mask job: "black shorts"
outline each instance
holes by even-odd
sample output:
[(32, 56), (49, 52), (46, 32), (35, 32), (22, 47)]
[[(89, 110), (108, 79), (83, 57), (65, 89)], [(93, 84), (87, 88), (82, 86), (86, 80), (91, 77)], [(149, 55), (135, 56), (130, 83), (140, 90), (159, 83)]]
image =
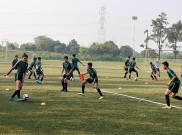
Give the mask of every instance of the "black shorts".
[(151, 74), (156, 74), (156, 71), (152, 71)]
[(174, 93), (178, 93), (178, 92), (180, 85), (181, 84), (173, 83), (167, 88), (170, 90)]
[[(89, 78), (85, 81), (88, 82), (90, 84), (92, 84), (93, 83), (94, 79)], [(96, 82), (98, 85), (98, 80), (95, 80), (95, 84)]]
[(31, 72), (33, 68), (29, 67), (28, 71), (29, 70)]
[(128, 68), (125, 67), (124, 70), (127, 71), (128, 71)]
[(19, 74), (15, 74), (15, 83), (18, 79), (19, 80), (22, 82), (23, 80), (23, 76)]
[(75, 70), (79, 71), (79, 68), (78, 67), (74, 67), (73, 70), (74, 72)]
[(67, 76), (65, 73), (63, 76), (63, 78), (67, 78), (69, 81), (71, 79), (72, 75)]
[(130, 68), (129, 71), (129, 73), (133, 72), (137, 72), (138, 71), (133, 68)]
[(160, 72), (160, 69), (158, 68), (155, 69), (157, 70), (155, 71)]
[(43, 74), (43, 72), (41, 71), (37, 71), (35, 72), (39, 75)]

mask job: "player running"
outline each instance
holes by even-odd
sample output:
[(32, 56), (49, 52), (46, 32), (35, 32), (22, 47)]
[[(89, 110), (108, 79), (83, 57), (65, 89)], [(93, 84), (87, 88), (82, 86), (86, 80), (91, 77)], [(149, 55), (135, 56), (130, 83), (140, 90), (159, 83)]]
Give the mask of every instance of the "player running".
[[(68, 86), (67, 80), (71, 80), (71, 79), (73, 75), (72, 74), (73, 68), (72, 70), (72, 65), (68, 60), (68, 56), (66, 56), (64, 57), (63, 68), (60, 76), (63, 78), (61, 79), (63, 90), (62, 88), (61, 92), (68, 92), (67, 86)], [(65, 73), (63, 76), (63, 72), (65, 71)]]
[(138, 72), (135, 68), (135, 67), (139, 69), (140, 69), (136, 64), (135, 58), (134, 57), (132, 62), (130, 62), (129, 75), (129, 82), (131, 79), (131, 74), (132, 72), (136, 72), (136, 76), (137, 76), (136, 80), (140, 79), (138, 78), (139, 76), (138, 77)]
[(85, 66), (77, 57), (76, 59), (76, 54), (71, 55), (73, 56), (72, 62), (73, 68), (73, 73), (76, 69), (80, 77), (80, 72), (77, 64), (79, 63), (77, 62), (81, 63), (85, 68)]
[(93, 87), (95, 90), (96, 88), (99, 94), (100, 94), (100, 98), (98, 99), (104, 99), (104, 98), (101, 91), (98, 87), (98, 78), (96, 70), (93, 68), (92, 67), (92, 63), (90, 63), (92, 62), (88, 63), (88, 66), (87, 73), (81, 74), (84, 75), (89, 74), (90, 76), (91, 77), (86, 80), (82, 82), (82, 93), (77, 93), (80, 95), (84, 95), (85, 85), (86, 84), (88, 83), (91, 84), (93, 83)]
[(32, 73), (34, 75), (35, 79), (36, 80), (37, 80), (35, 72), (33, 69), (36, 68), (36, 64), (35, 64), (37, 60), (37, 58), (34, 58), (32, 64), (31, 62), (30, 66), (28, 70), (30, 71), (30, 75), (29, 75), (28, 79), (31, 79)]
[[(11, 68), (12, 67), (18, 62), (18, 55), (15, 55), (15, 58), (12, 62)], [(17, 69), (16, 67), (15, 69)]]
[(160, 79), (160, 58), (159, 56), (155, 63), (156, 69), (157, 74)]
[(127, 77), (126, 77), (128, 73), (128, 69), (130, 65), (130, 56), (128, 56), (126, 62), (125, 60), (124, 67), (125, 73), (124, 78), (127, 79)]
[(26, 73), (27, 73), (28, 63), (27, 64), (28, 55), (24, 53), (22, 57), (22, 60), (16, 63), (7, 74), (4, 74), (4, 76), (5, 76), (9, 75), (12, 71), (13, 70), (16, 68), (17, 68), (17, 73), (15, 75), (16, 89), (14, 93), (10, 98), (11, 101), (15, 101), (15, 98), (13, 98), (17, 95), (18, 96), (17, 100), (19, 101), (24, 99), (20, 97), (20, 92), (22, 89)]
[(150, 64), (152, 71), (150, 75), (152, 79), (153, 80), (158, 81), (156, 75), (156, 67), (155, 66), (151, 61)]
[(164, 107), (162, 108), (165, 109), (171, 109), (170, 104), (169, 94), (172, 93), (171, 97), (178, 100), (182, 100), (182, 97), (176, 96), (176, 95), (178, 92), (180, 86), (180, 82), (181, 83), (179, 79), (174, 72), (174, 71), (169, 68), (169, 63), (166, 61), (162, 63), (163, 65), (163, 69), (168, 71), (167, 72), (167, 73), (169, 77), (171, 80), (167, 85), (168, 87), (167, 91), (165, 93), (166, 104), (168, 104)]
[[(42, 82), (44, 78), (43, 68), (42, 70), (42, 68), (41, 57), (38, 57), (38, 61), (35, 62), (36, 68), (36, 72), (38, 76), (37, 81), (37, 83), (41, 84), (44, 82)], [(40, 81), (39, 82), (40, 77), (42, 77)]]

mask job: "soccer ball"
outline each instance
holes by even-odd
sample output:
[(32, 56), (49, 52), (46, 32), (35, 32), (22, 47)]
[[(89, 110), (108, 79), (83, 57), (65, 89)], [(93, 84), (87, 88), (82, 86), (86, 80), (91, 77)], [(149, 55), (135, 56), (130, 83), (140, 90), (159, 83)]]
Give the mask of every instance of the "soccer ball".
[(24, 100), (28, 100), (29, 99), (29, 95), (28, 94), (24, 94), (23, 97)]
[(138, 81), (138, 78), (133, 79), (136, 81)]

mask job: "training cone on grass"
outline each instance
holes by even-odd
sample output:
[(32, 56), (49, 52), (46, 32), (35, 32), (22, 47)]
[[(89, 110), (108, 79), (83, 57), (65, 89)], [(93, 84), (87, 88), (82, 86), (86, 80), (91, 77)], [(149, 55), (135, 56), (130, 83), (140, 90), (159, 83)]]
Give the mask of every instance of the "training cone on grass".
[(9, 88), (5, 89), (7, 91), (10, 89), (7, 89)]
[(41, 106), (46, 106), (46, 104), (47, 103), (43, 102), (42, 101)]

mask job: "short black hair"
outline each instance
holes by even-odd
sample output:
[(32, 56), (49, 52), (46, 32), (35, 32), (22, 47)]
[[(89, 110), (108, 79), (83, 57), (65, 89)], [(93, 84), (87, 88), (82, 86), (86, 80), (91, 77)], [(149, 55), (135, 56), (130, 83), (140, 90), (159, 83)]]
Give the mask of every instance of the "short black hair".
[(35, 60), (33, 61), (37, 60), (36, 56), (33, 60)]
[(169, 63), (166, 61), (165, 60), (162, 64), (168, 67), (169, 67)]
[(41, 57), (38, 57), (38, 60), (41, 60)]
[(22, 58), (25, 57), (29, 58), (28, 57), (28, 56), (25, 52), (22, 56)]
[(135, 58), (132, 59), (135, 60)]
[(15, 55), (15, 57), (18, 57), (18, 55)]
[(87, 64), (92, 67), (92, 63), (90, 62)]
[(64, 59), (68, 59), (68, 56), (64, 56)]
[(76, 54), (71, 55), (74, 57), (76, 57)]
[(153, 64), (151, 61), (150, 64)]
[(130, 58), (130, 56), (127, 57)]

